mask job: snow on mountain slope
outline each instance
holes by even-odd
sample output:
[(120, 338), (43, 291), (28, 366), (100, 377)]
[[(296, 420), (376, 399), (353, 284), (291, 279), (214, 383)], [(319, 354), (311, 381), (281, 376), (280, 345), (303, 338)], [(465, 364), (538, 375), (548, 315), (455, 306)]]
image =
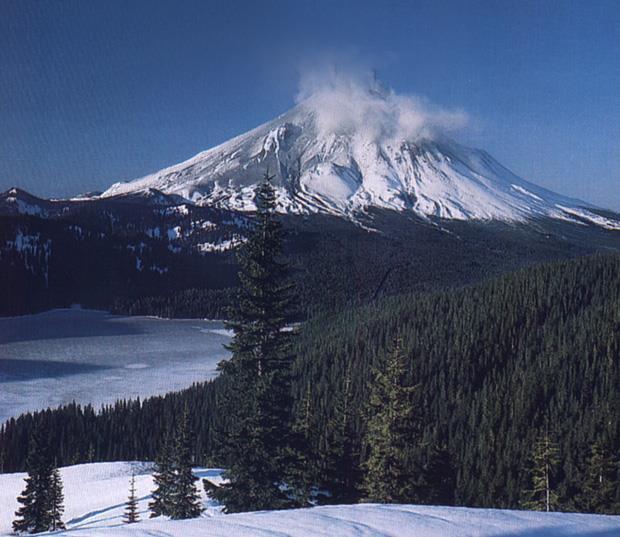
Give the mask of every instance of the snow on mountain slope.
[(419, 216), (463, 220), (470, 219), (520, 221), (538, 217), (550, 217), (584, 224), (591, 223), (610, 229), (620, 229), (620, 221), (602, 218), (591, 210), (587, 203), (556, 194), (518, 177), (500, 164), (484, 151), (468, 148), (441, 134), (446, 114), (429, 111), (421, 104), (386, 91), (362, 91), (357, 88), (333, 88), (314, 94), (278, 118), (181, 163), (134, 181), (115, 184), (101, 195), (107, 197), (152, 189), (181, 196), (198, 204), (205, 204), (238, 210), (254, 210), (253, 187), (266, 171), (274, 175), (281, 212), (302, 213), (324, 212), (355, 219), (355, 214), (370, 207), (412, 211)]
[[(215, 537), (305, 537), (318, 536), (341, 537), (355, 536), (390, 537), (556, 537), (615, 537), (620, 535), (620, 517), (609, 516), (427, 506), (367, 504), (319, 507), (310, 509), (223, 515), (211, 500), (204, 498), (205, 513), (202, 518), (186, 521), (174, 521), (148, 518), (147, 508), (152, 482), (150, 464), (138, 462), (116, 462), (78, 465), (61, 469), (65, 489), (66, 523), (69, 530), (52, 534), (80, 537), (114, 537), (125, 536), (148, 537), (189, 537), (209, 535)], [(0, 474), (0, 535), (10, 535), (10, 526), (17, 503), (15, 499), (23, 487), (24, 474)], [(136, 473), (136, 487), (142, 521), (133, 525), (122, 525), (122, 515), (132, 471)], [(221, 479), (221, 469), (195, 469), (196, 475), (216, 482)]]

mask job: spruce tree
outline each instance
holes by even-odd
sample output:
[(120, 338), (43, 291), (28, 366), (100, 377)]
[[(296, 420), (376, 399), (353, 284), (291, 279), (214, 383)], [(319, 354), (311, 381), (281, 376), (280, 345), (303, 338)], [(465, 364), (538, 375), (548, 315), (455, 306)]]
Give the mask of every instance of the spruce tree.
[(135, 483), (135, 475), (132, 470), (130, 482), (130, 486), (128, 499), (125, 505), (125, 510), (123, 520), (125, 523), (129, 524), (138, 522), (140, 519), (138, 511), (138, 506), (136, 494)]
[(384, 503), (405, 503), (418, 502), (420, 498), (416, 482), (421, 478), (416, 473), (411, 458), (411, 451), (419, 441), (416, 419), (417, 413), (411, 397), (418, 386), (408, 386), (407, 362), (400, 340), (397, 340), (393, 349), (375, 370), (370, 387), (366, 441), (369, 453), (365, 466), (364, 490), (368, 501)]
[(292, 454), (293, 462), (286, 478), (288, 486), (292, 488), (300, 506), (308, 506), (311, 502), (311, 493), (318, 480), (317, 471), (317, 458), (315, 444), (317, 433), (314, 421), (310, 384), (308, 384), (300, 409), (293, 426), (292, 437)]
[(342, 389), (335, 399), (333, 415), (328, 424), (328, 435), (327, 444), (321, 456), (321, 485), (331, 493), (331, 503), (346, 503), (357, 500), (359, 496), (358, 485), (360, 474), (359, 467), (360, 457), (359, 446), (356, 440), (353, 425), (354, 416), (351, 371), (347, 366)]
[(192, 472), (192, 437), (189, 426), (189, 414), (186, 406), (180, 420), (176, 435), (172, 460), (172, 483), (170, 497), (170, 510), (169, 515), (171, 519), (186, 519), (198, 517), (202, 511), (199, 494), (195, 483), (199, 480)]
[(605, 513), (613, 514), (615, 511), (614, 507), (615, 499), (615, 479), (618, 468), (618, 464), (613, 458), (610, 451), (605, 444), (599, 440), (593, 444), (590, 455), (587, 462), (586, 473), (582, 488), (582, 494), (580, 499), (580, 503), (582, 510), (594, 513), (607, 514)]
[(62, 481), (59, 470), (55, 464), (52, 473), (50, 495), (49, 499), (50, 503), (50, 530), (53, 531), (61, 530), (66, 528), (62, 520), (62, 516), (64, 512), (64, 498)]
[(174, 484), (174, 478), (172, 460), (171, 442), (168, 434), (161, 444), (154, 468), (153, 479), (155, 485), (155, 489), (152, 493), (152, 499), (149, 503), (150, 517), (152, 518), (160, 516), (170, 516), (171, 512), (171, 500), (172, 488)]
[(555, 485), (554, 480), (559, 459), (559, 451), (557, 446), (551, 437), (547, 426), (545, 431), (537, 438), (531, 453), (529, 475), (530, 488), (523, 491), (521, 506), (526, 509), (538, 511), (550, 511), (558, 508), (558, 495), (555, 489)]
[(50, 454), (48, 433), (39, 425), (34, 430), (29, 445), (29, 453), (27, 461), (27, 475), (25, 489), (18, 498), (18, 502), (22, 504), (16, 513), (16, 519), (13, 523), (13, 530), (17, 533), (38, 533), (51, 530), (56, 522), (53, 516), (53, 491), (58, 489), (53, 488), (54, 474), (54, 466)]
[(297, 503), (283, 489), (282, 484), (291, 467), (291, 391), (292, 333), (287, 327), (292, 320), (291, 313), (292, 298), (291, 287), (287, 282), (288, 268), (280, 259), (282, 252), (282, 234), (281, 225), (276, 216), (275, 192), (269, 176), (265, 175), (264, 181), (256, 188), (257, 218), (247, 240), (240, 248), (238, 254), (240, 288), (233, 320), (227, 324), (235, 333), (229, 348), (232, 354), (230, 359), (219, 364), (222, 380), (226, 388), (218, 404), (228, 419), (228, 428), (220, 433), (221, 456), (227, 467), (225, 477), (229, 480), (213, 494), (229, 512), (285, 508)]
[(454, 505), (454, 494), (456, 483), (456, 473), (451, 454), (445, 446), (441, 446), (435, 443), (428, 446), (427, 450), (426, 461), (422, 471), (420, 493), (420, 502), (431, 505)]

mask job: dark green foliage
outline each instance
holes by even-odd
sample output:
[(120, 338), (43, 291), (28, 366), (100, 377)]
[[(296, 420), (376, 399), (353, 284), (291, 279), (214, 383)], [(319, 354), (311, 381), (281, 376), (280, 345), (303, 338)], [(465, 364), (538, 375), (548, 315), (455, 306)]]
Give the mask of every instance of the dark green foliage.
[(423, 465), (418, 497), (421, 503), (432, 505), (453, 505), (456, 483), (456, 471), (452, 455), (446, 447), (433, 444), (427, 447), (426, 459)]
[(397, 341), (393, 348), (374, 371), (369, 388), (368, 417), (365, 441), (369, 454), (365, 464), (364, 492), (367, 501), (381, 503), (419, 503), (420, 499), (418, 484), (420, 480), (421, 468), (416, 472), (415, 464), (411, 459), (411, 452), (419, 443), (420, 426), (419, 421), (419, 410), (412, 398), (419, 386), (409, 386), (407, 372), (409, 360), (403, 354), (401, 341)]
[(129, 524), (138, 522), (140, 519), (138, 511), (138, 507), (136, 494), (135, 483), (135, 476), (132, 472), (130, 483), (130, 487), (128, 499), (125, 505), (125, 510), (123, 520), (125, 523)]
[(49, 445), (49, 436), (41, 427), (34, 431), (31, 439), (27, 464), (28, 477), (26, 479), (26, 487), (18, 499), (21, 506), (16, 513), (16, 519), (13, 523), (13, 530), (17, 533), (39, 533), (47, 531), (53, 531), (65, 528), (62, 520), (63, 504), (62, 482), (57, 468), (54, 464)]
[(349, 503), (359, 499), (359, 484), (361, 473), (361, 460), (360, 445), (355, 435), (354, 422), (359, 413), (354, 405), (353, 388), (351, 381), (351, 373), (348, 368), (344, 375), (344, 381), (341, 389), (333, 399), (333, 414), (329, 419), (325, 430), (318, 433), (325, 436), (323, 441), (319, 443), (317, 458), (319, 462), (319, 485), (331, 493), (330, 503)]
[[(527, 461), (539, 430), (549, 421), (560, 453), (555, 484), (561, 508), (587, 510), (578, 499), (582, 491), (593, 446), (600, 438), (614, 457), (620, 450), (620, 256), (596, 256), (531, 268), (473, 287), (439, 293), (395, 296), (335, 314), (318, 314), (302, 325), (293, 347), (293, 408), (298, 421), (310, 407), (309, 460), (316, 460), (319, 483), (336, 475), (326, 471), (327, 451), (345, 415), (348, 457), (354, 472), (366, 458), (362, 445), (364, 423), (359, 411), (367, 403), (371, 372), (396, 333), (402, 337), (404, 355), (415, 357), (415, 367), (410, 369), (409, 385), (423, 385), (419, 407), (422, 416), (419, 452), (412, 455), (427, 468), (433, 468), (431, 446), (443, 446), (456, 476), (454, 503), (462, 505), (504, 507), (518, 507), (523, 489), (528, 489)], [(160, 440), (175, 429), (184, 406), (188, 404), (192, 429), (196, 434), (194, 456), (199, 464), (227, 464), (215, 455), (215, 430), (225, 430), (231, 416), (215, 403), (229, 389), (223, 376), (183, 391), (138, 401), (122, 401), (95, 411), (91, 406), (67, 405), (57, 410), (24, 415), (0, 426), (0, 439), (6, 472), (23, 471), (31, 432), (36, 425), (45, 425), (52, 433), (53, 454), (61, 465), (90, 460), (153, 460)], [(620, 497), (619, 471), (611, 479), (616, 514)], [(350, 490), (357, 490), (361, 480), (348, 470)]]
[(171, 505), (171, 494), (174, 483), (174, 477), (172, 455), (170, 440), (167, 436), (161, 444), (159, 452), (156, 458), (153, 476), (155, 488), (152, 492), (152, 498), (149, 503), (150, 517), (152, 518), (160, 516), (170, 516), (172, 508)]
[(312, 491), (319, 481), (319, 458), (317, 453), (310, 448), (317, 433), (312, 409), (311, 386), (308, 385), (293, 426), (291, 438), (291, 452), (290, 463), (287, 475), (287, 485), (292, 488), (294, 495), (297, 499), (300, 506), (306, 506), (311, 504), (313, 500), (311, 496)]
[(189, 426), (188, 408), (185, 408), (180, 421), (176, 435), (172, 457), (172, 467), (169, 497), (169, 515), (171, 519), (186, 519), (198, 517), (202, 511), (200, 500), (196, 485), (198, 478), (194, 476), (192, 469), (193, 455), (193, 440)]
[(113, 314), (135, 315), (152, 315), (164, 318), (198, 318), (221, 319), (228, 318), (236, 293), (236, 289), (227, 288), (225, 289), (188, 289), (157, 296), (142, 296), (134, 298), (117, 298), (110, 309)]
[(591, 452), (586, 464), (585, 478), (582, 486), (583, 492), (579, 499), (581, 509), (587, 512), (606, 514), (612, 514), (619, 511), (615, 496), (617, 486), (618, 462), (612, 455), (611, 451), (604, 441), (598, 439), (592, 446)]
[(50, 530), (53, 531), (65, 529), (65, 526), (62, 520), (62, 516), (64, 512), (64, 495), (62, 482), (58, 467), (54, 467), (52, 472), (51, 487), (49, 492), (50, 498), (50, 515), (51, 519)]
[(557, 467), (559, 463), (559, 450), (547, 430), (539, 435), (532, 449), (528, 474), (529, 488), (524, 491), (521, 505), (526, 509), (538, 511), (548, 511), (556, 510), (559, 504), (556, 488)]
[(283, 508), (293, 503), (281, 486), (290, 461), (292, 407), (290, 370), (292, 359), (292, 334), (287, 327), (291, 320), (291, 299), (290, 286), (287, 282), (287, 266), (281, 262), (282, 248), (281, 226), (275, 215), (275, 192), (267, 175), (256, 191), (257, 216), (255, 225), (238, 254), (240, 288), (233, 320), (227, 324), (235, 332), (229, 349), (233, 355), (219, 365), (224, 389), (218, 405), (229, 418), (227, 425), (220, 433), (222, 459), (226, 461), (225, 477), (229, 480), (213, 494), (224, 505), (227, 512)]

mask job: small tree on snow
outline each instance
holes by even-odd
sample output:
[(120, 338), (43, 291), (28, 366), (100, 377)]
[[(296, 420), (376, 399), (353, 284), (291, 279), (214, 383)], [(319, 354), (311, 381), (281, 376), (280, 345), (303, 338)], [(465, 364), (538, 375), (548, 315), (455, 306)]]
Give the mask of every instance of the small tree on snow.
[(173, 519), (186, 519), (198, 517), (202, 511), (199, 494), (195, 483), (199, 479), (193, 475), (192, 466), (191, 436), (189, 428), (189, 414), (186, 406), (183, 412), (176, 436), (172, 462), (173, 480), (170, 497), (170, 511), (169, 516)]
[(130, 483), (130, 489), (128, 499), (126, 503), (125, 511), (124, 516), (124, 522), (128, 524), (138, 522), (140, 519), (138, 511), (138, 506), (136, 494), (135, 483), (135, 475), (132, 470), (132, 473)]
[(62, 480), (58, 469), (55, 465), (52, 471), (50, 494), (49, 496), (50, 510), (50, 530), (54, 531), (66, 529), (65, 525), (62, 520), (62, 516), (64, 512), (64, 498)]
[(156, 487), (152, 494), (152, 499), (149, 504), (150, 516), (152, 518), (160, 516), (170, 516), (172, 511), (171, 502), (172, 489), (174, 482), (174, 477), (172, 465), (172, 452), (170, 439), (167, 436), (161, 445), (155, 464), (153, 479)]
[(53, 462), (49, 449), (49, 439), (46, 433), (40, 428), (36, 428), (31, 438), (27, 463), (27, 475), (25, 489), (17, 499), (21, 506), (16, 513), (17, 518), (13, 523), (13, 530), (17, 533), (38, 533), (65, 528), (61, 518), (63, 510), (62, 484), (58, 470)]

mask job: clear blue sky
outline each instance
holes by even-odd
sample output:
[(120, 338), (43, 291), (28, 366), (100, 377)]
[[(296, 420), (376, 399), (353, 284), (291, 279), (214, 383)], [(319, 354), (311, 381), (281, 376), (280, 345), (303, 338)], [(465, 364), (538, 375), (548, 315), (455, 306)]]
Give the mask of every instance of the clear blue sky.
[(381, 80), (399, 92), (422, 95), (441, 106), (464, 109), (473, 119), (464, 141), (483, 147), (518, 174), (546, 187), (620, 211), (620, 2), (616, 0), (372, 1), (301, 1), (37, 0), (0, 0), (0, 190), (16, 185), (40, 195), (66, 195), (103, 188), (115, 181), (134, 178), (181, 160), (251, 128), (286, 110), (294, 103), (300, 67), (326, 54), (345, 57), (377, 69)]

